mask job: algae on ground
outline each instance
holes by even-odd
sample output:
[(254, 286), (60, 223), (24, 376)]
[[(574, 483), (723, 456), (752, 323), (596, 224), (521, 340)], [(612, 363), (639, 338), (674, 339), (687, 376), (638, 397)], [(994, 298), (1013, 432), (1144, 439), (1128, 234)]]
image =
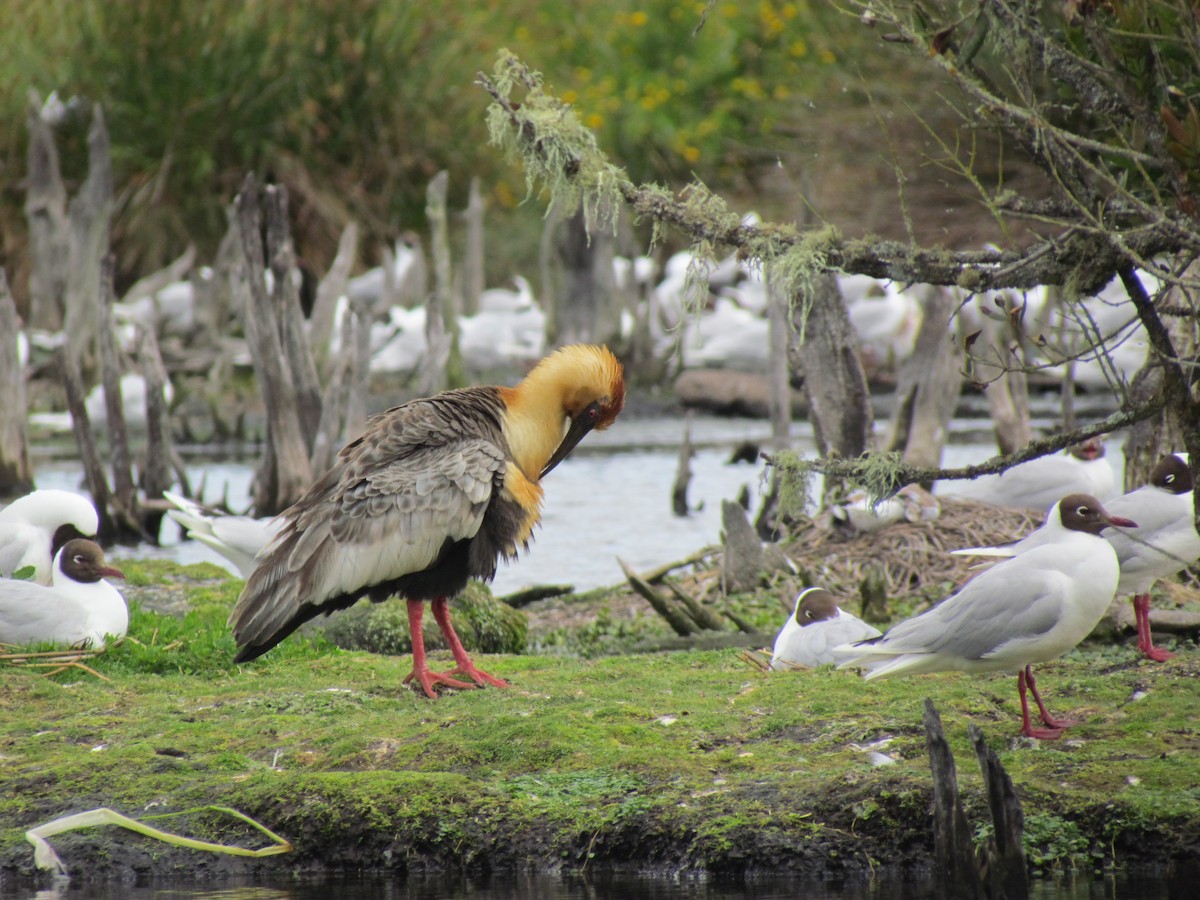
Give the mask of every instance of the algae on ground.
[[(28, 873), (31, 860), (24, 829), (64, 813), (106, 805), (134, 816), (213, 804), (239, 809), (295, 844), (296, 853), (264, 860), (199, 861), (190, 851), (147, 849), (137, 838), (103, 830), (63, 838), (59, 851), (74, 871), (124, 875), (149, 864), (158, 872), (267, 872), (470, 867), (557, 870), (614, 864), (733, 873), (788, 870), (821, 878), (864, 869), (931, 865), (930, 778), (921, 722), (923, 698), (936, 702), (956, 757), (970, 819), (985, 821), (985, 801), (965, 725), (979, 723), (1012, 777), (1044, 844), (1030, 860), (1040, 867), (1162, 861), (1194, 855), (1200, 842), (1200, 655), (1193, 646), (1165, 665), (1148, 663), (1127, 648), (1087, 648), (1038, 669), (1052, 711), (1084, 720), (1057, 743), (1018, 740), (1015, 677), (949, 674), (870, 682), (833, 669), (767, 674), (746, 665), (735, 650), (610, 656), (593, 660), (543, 655), (498, 655), (480, 663), (513, 687), (450, 693), (433, 702), (402, 684), (410, 659), (340, 650), (322, 638), (296, 635), (257, 661), (236, 667), (224, 620), (241, 584), (206, 571), (149, 563), (141, 568), (149, 587), (190, 595), (196, 605), (184, 618), (135, 609), (130, 638), (90, 663), (108, 682), (74, 669), (48, 679), (23, 667), (7, 667), (0, 682), (0, 875)], [(234, 842), (246, 838), (216, 818), (185, 823), (196, 838)], [(874, 766), (868, 751), (875, 745), (893, 764)]]

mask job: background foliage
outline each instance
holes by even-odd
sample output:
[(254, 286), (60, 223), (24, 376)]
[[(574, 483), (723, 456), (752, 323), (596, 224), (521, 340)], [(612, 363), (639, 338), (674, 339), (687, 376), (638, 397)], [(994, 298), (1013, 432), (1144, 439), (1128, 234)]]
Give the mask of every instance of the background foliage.
[(0, 226), (11, 281), (22, 291), (23, 199), (29, 89), (56, 94), (68, 107), (58, 131), (64, 171), (74, 181), (82, 180), (89, 103), (103, 104), (112, 138), (118, 206), (112, 241), (126, 279), (163, 265), (194, 240), (207, 260), (225, 230), (225, 210), (246, 170), (255, 169), (287, 184), (291, 190), (299, 252), (322, 271), (344, 223), (353, 218), (365, 227), (368, 249), (408, 228), (422, 228), (426, 181), (441, 168), (450, 170), (452, 201), (462, 205), (471, 175), (481, 176), (493, 219), (500, 218), (493, 259), (533, 257), (542, 210), (536, 203), (522, 208), (524, 181), (487, 143), (483, 117), (487, 96), (473, 84), (477, 70), (490, 70), (497, 50), (505, 46), (542, 68), (550, 86), (575, 104), (607, 153), (628, 167), (633, 178), (680, 184), (698, 176), (719, 190), (747, 191), (757, 166), (783, 152), (787, 130), (780, 127), (822, 97), (853, 85), (851, 58), (870, 36), (854, 19), (821, 2), (712, 3), (672, 0), (519, 0), (501, 5), (452, 0), (439, 4), (369, 0), (214, 0), (200, 4), (177, 0), (55, 0), (27, 5), (6, 1), (11, 25), (0, 32), (0, 151), (6, 184)]

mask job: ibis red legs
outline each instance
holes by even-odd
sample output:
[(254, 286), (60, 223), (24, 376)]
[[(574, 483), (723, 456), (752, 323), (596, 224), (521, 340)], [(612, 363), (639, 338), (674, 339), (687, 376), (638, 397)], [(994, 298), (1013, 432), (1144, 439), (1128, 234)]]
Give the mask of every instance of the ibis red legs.
[[(437, 697), (434, 685), (439, 684), (455, 689), (469, 689), (486, 684), (498, 687), (509, 687), (508, 683), (478, 669), (473, 663), (458, 637), (450, 621), (447, 598), (439, 597), (430, 602), (434, 616), (459, 666), (447, 673), (436, 673), (430, 670), (427, 663), (422, 630), (423, 601), (409, 599), (407, 604), (413, 659), (413, 669), (402, 683), (408, 684), (415, 679), (429, 698)], [(466, 675), (473, 680), (474, 684), (452, 678), (456, 674)]]
[[(1050, 715), (1037, 689), (1031, 666), (1026, 666), (1018, 675), (1018, 687), (1022, 711), (1022, 724), (1021, 735), (1044, 740), (1058, 739), (1066, 727), (1078, 723), (1073, 720), (1056, 719)], [(1033, 696), (1039, 711), (1039, 716), (1046, 729), (1032, 728), (1026, 693), (1026, 688)]]
[(432, 600), (431, 605), (434, 616), (445, 637), (458, 666), (447, 674), (451, 675), (460, 674), (468, 676), (480, 686), (487, 684), (498, 687), (510, 687), (507, 682), (482, 671), (475, 666), (460, 641), (451, 623), (449, 615), (448, 601), (446, 597), (440, 597)]
[(1150, 597), (1148, 593), (1134, 595), (1133, 602), (1135, 614), (1135, 620), (1138, 636), (1138, 649), (1149, 659), (1160, 662), (1173, 658), (1176, 654), (1165, 649), (1154, 647), (1149, 615), (1150, 609)]

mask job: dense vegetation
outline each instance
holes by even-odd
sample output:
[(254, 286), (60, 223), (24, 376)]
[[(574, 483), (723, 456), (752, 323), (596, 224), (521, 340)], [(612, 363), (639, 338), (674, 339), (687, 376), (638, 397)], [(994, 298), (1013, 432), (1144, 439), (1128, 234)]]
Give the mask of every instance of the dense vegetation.
[[(9, 26), (0, 33), (0, 148), (9, 185), (0, 215), (3, 244), (19, 270), (25, 227), (20, 179), (25, 169), (27, 91), (56, 92), (66, 106), (58, 134), (67, 176), (81, 179), (90, 103), (103, 104), (111, 134), (118, 205), (112, 240), (125, 277), (146, 273), (174, 257), (192, 240), (209, 259), (226, 226), (225, 209), (247, 169), (256, 169), (290, 186), (300, 253), (322, 272), (344, 223), (353, 218), (367, 229), (367, 249), (408, 228), (423, 228), (425, 186), (443, 168), (450, 171), (452, 196), (462, 203), (470, 177), (479, 174), (493, 215), (518, 226), (497, 229), (493, 266), (534, 257), (542, 205), (522, 206), (524, 178), (488, 146), (483, 114), (489, 98), (473, 84), (478, 70), (490, 70), (498, 48), (507, 47), (536, 63), (635, 177), (679, 184), (697, 176), (722, 189), (746, 188), (757, 164), (775, 159), (793, 140), (784, 126), (819, 98), (856, 83), (863, 41), (874, 38), (852, 19), (821, 2), (706, 3), (701, 0), (506, 3), (318, 2), (216, 0), (204, 4), (152, 0), (8, 5)], [(20, 271), (9, 278), (21, 291)]]

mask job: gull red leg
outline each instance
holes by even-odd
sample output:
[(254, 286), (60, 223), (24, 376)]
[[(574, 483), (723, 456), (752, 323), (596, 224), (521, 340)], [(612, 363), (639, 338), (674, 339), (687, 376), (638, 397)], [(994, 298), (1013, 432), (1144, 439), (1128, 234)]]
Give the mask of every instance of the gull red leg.
[(1156, 648), (1153, 644), (1153, 637), (1149, 618), (1150, 606), (1150, 595), (1147, 593), (1134, 596), (1133, 601), (1138, 638), (1138, 648), (1145, 656), (1154, 661), (1164, 661), (1172, 658), (1177, 654), (1162, 648)]
[(1062, 719), (1056, 719), (1050, 715), (1037, 689), (1036, 683), (1031, 666), (1027, 666), (1024, 672), (1028, 689), (1033, 696), (1038, 707), (1041, 720), (1048, 727), (1062, 729), (1072, 725), (1078, 724), (1078, 720)]
[(462, 674), (471, 678), (479, 685), (488, 684), (498, 687), (510, 687), (507, 682), (482, 671), (475, 666), (460, 641), (450, 621), (448, 602), (444, 596), (432, 600), (431, 606), (434, 616), (446, 639), (458, 666), (448, 674)]
[[(1027, 667), (1018, 674), (1018, 688), (1022, 712), (1022, 723), (1021, 734), (1028, 737), (1045, 740), (1059, 739), (1064, 728), (1060, 726), (1043, 729), (1033, 727), (1031, 721), (1028, 705), (1026, 687), (1028, 678), (1029, 687), (1033, 688), (1031, 667)], [(1035, 689), (1033, 692), (1039, 706), (1039, 712), (1045, 710)]]
[(405, 685), (416, 679), (428, 697), (436, 699), (437, 695), (433, 684), (445, 684), (448, 688), (473, 689), (475, 685), (453, 679), (445, 675), (432, 672), (427, 664), (422, 631), (423, 601), (408, 599), (407, 605), (413, 660), (413, 670), (402, 680)]

